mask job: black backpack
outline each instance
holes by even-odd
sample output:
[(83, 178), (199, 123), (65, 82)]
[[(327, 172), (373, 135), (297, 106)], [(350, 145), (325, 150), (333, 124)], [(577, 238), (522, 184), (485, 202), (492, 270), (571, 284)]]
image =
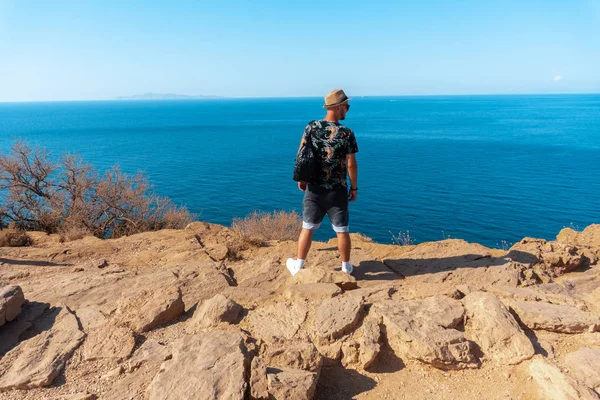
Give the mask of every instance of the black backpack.
[(312, 183), (317, 183), (320, 178), (321, 167), (320, 158), (312, 142), (312, 135), (308, 134), (305, 142), (298, 151), (296, 158), (293, 176), (293, 180), (298, 182), (302, 181)]

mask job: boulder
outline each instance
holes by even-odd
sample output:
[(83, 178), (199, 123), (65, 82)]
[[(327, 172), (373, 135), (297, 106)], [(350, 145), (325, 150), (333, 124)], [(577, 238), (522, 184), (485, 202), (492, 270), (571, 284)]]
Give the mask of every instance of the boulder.
[(587, 386), (594, 389), (598, 392), (600, 392), (600, 349), (582, 348), (565, 356), (564, 363), (569, 369), (570, 373)]
[(264, 340), (269, 341), (280, 339), (291, 339), (298, 331), (301, 325), (305, 321), (307, 314), (307, 308), (305, 304), (301, 303), (289, 303), (281, 302), (276, 304), (251, 311), (247, 317), (252, 328), (252, 332), (258, 337)]
[(213, 259), (219, 261), (224, 260), (228, 257), (229, 253), (229, 249), (226, 245), (222, 244), (214, 244), (216, 245), (207, 246), (205, 249), (209, 256)]
[(362, 337), (359, 342), (360, 353), (359, 357), (359, 361), (363, 369), (368, 369), (374, 362), (381, 351), (381, 347), (379, 342), (381, 338), (381, 330), (378, 319), (371, 317), (366, 317), (361, 328), (362, 333)]
[(316, 389), (318, 378), (318, 374), (316, 373), (292, 369), (284, 369), (268, 368), (267, 373), (269, 392), (275, 399), (312, 400)]
[(75, 394), (62, 395), (60, 396), (50, 398), (50, 400), (96, 400), (97, 398), (98, 397), (94, 394), (86, 393), (77, 393)]
[(402, 255), (403, 259), (388, 259), (384, 260), (385, 265), (401, 276), (411, 276), (431, 274), (465, 268), (475, 268), (486, 267), (492, 264), (493, 260), (489, 249), (479, 244), (471, 243), (458, 239), (449, 239), (441, 241), (421, 243)]
[(268, 387), (267, 370), (265, 365), (259, 357), (254, 357), (251, 364), (250, 381), (249, 379), (250, 391), (250, 398), (253, 400), (265, 400), (269, 398)]
[(21, 287), (16, 285), (8, 285), (0, 288), (0, 326), (4, 325), (6, 322), (13, 321), (21, 312), (21, 308), (25, 300)]
[(50, 313), (37, 322), (45, 326), (52, 326), (47, 330), (42, 332), (30, 339), (22, 342), (18, 346), (7, 353), (0, 361), (0, 392), (12, 389), (29, 389), (42, 387), (50, 385), (63, 369), (67, 361), (84, 340), (85, 335), (80, 329), (75, 315), (66, 307), (52, 309)]
[(594, 224), (587, 226), (581, 233), (570, 228), (563, 228), (557, 236), (557, 241), (569, 245), (582, 246), (598, 250), (600, 249), (600, 224)]
[(475, 292), (466, 296), (463, 301), (466, 309), (466, 332), (468, 337), (479, 345), (484, 354), (499, 364), (508, 365), (518, 364), (522, 361), (533, 357), (535, 351), (531, 342), (521, 329), (519, 325), (510, 312), (498, 298), (491, 293)]
[(288, 286), (283, 293), (283, 295), (286, 299), (293, 300), (310, 300), (312, 301), (332, 298), (343, 293), (339, 286), (333, 283), (307, 283), (305, 284), (296, 284)]
[(343, 341), (341, 350), (342, 352), (342, 356), (341, 363), (343, 367), (347, 367), (353, 365), (358, 364), (360, 359), (360, 352), (359, 347), (360, 347), (359, 343), (354, 340)]
[(18, 318), (0, 329), (0, 356), (1, 356), (17, 345), (22, 334), (32, 327), (34, 321), (44, 314), (44, 313), (49, 307), (49, 303), (31, 302), (26, 301), (22, 307), (22, 311)]
[(362, 298), (350, 296), (339, 296), (322, 301), (315, 309), (315, 333), (321, 338), (334, 340), (355, 329), (360, 321), (361, 316), (363, 309), (363, 303)]
[(131, 330), (125, 327), (109, 326), (105, 326), (88, 331), (88, 336), (83, 346), (83, 358), (89, 361), (100, 359), (109, 359), (118, 362), (128, 358), (131, 354), (135, 346), (135, 339)]
[(598, 395), (590, 389), (584, 386), (574, 379), (561, 371), (556, 365), (542, 358), (537, 358), (530, 365), (529, 372), (538, 385), (545, 398), (550, 399), (579, 400), (595, 400), (599, 399)]
[(521, 323), (530, 329), (537, 330), (544, 330), (562, 333), (581, 333), (589, 331), (598, 331), (600, 328), (600, 318), (588, 312), (582, 311), (573, 307), (562, 305), (557, 305), (541, 302), (515, 301), (508, 301), (509, 306), (518, 317)]
[(130, 372), (138, 368), (143, 364), (149, 362), (162, 362), (171, 358), (172, 352), (171, 346), (168, 346), (154, 339), (147, 339), (135, 352), (133, 356), (127, 361), (127, 371)]
[(75, 311), (80, 322), (85, 332), (87, 332), (95, 328), (99, 328), (108, 322), (108, 318), (101, 312), (98, 306), (85, 306), (76, 309)]
[(286, 342), (270, 345), (262, 355), (261, 353), (261, 357), (267, 367), (274, 367), (287, 369), (291, 368), (304, 370), (312, 372), (319, 372), (322, 364), (322, 357), (312, 343), (308, 342)]
[(560, 242), (540, 239), (525, 238), (510, 248), (507, 257), (513, 260), (533, 267), (538, 276), (542, 277), (547, 276), (554, 278), (582, 267), (589, 261), (583, 254), (578, 247)]
[(184, 313), (185, 307), (182, 298), (182, 291), (177, 287), (164, 287), (152, 291), (144, 290), (129, 298), (122, 299), (116, 314), (116, 323), (130, 327), (133, 331), (141, 333), (149, 331), (157, 326), (171, 321), (177, 318)]
[(308, 268), (303, 268), (292, 278), (295, 283), (303, 284), (312, 283), (334, 283), (343, 290), (349, 290), (356, 289), (358, 286), (356, 280), (353, 276), (341, 271), (334, 271), (318, 267), (312, 267)]
[(205, 301), (202, 304), (195, 312), (190, 322), (192, 326), (202, 329), (217, 326), (221, 323), (233, 323), (237, 321), (242, 310), (241, 306), (235, 302), (229, 299), (222, 294), (217, 294), (212, 298)]
[(149, 400), (192, 399), (236, 399), (243, 400), (247, 385), (246, 380), (249, 370), (249, 364), (242, 335), (238, 332), (222, 331), (215, 330), (182, 337), (174, 343), (172, 359), (164, 362), (160, 370), (151, 383), (147, 390)]
[(474, 368), (478, 366), (478, 362), (474, 354), (473, 344), (465, 338), (462, 332), (454, 329), (462, 320), (464, 310), (460, 302), (445, 296), (436, 296), (428, 299), (403, 302), (390, 300), (374, 304), (371, 310), (382, 322), (386, 329), (389, 344), (398, 356), (418, 360), (438, 368), (447, 369)]

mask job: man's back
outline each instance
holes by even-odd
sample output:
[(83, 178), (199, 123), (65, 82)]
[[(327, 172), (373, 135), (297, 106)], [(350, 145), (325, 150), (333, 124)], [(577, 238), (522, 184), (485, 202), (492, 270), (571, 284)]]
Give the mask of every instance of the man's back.
[(316, 151), (321, 161), (321, 174), (319, 182), (317, 184), (321, 187), (332, 189), (346, 187), (347, 169), (346, 158), (348, 154), (352, 154), (358, 152), (356, 139), (352, 130), (338, 123), (324, 120), (316, 120), (310, 122), (306, 127), (304, 132), (303, 141), (311, 139), (313, 147)]

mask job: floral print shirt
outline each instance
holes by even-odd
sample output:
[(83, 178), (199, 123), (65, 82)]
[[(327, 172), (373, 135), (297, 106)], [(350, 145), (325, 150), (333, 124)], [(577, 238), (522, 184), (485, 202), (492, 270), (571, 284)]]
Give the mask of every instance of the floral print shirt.
[(315, 150), (316, 155), (320, 157), (321, 165), (321, 175), (318, 186), (330, 189), (334, 189), (342, 187), (347, 187), (347, 174), (346, 155), (359, 152), (355, 136), (352, 130), (338, 123), (322, 120), (316, 120), (310, 122), (306, 127), (302, 138), (301, 147), (310, 139)]

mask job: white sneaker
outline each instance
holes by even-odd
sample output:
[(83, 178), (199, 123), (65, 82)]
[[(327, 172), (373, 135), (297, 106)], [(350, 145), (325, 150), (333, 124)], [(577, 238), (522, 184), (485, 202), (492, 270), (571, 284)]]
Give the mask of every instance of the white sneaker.
[(299, 272), (301, 268), (298, 264), (297, 260), (292, 258), (288, 258), (286, 262), (286, 266), (290, 273), (291, 273), (292, 277)]
[(353, 265), (349, 263), (349, 267), (347, 268), (344, 267), (344, 265), (342, 265), (342, 271), (348, 274), (352, 274), (354, 269)]

